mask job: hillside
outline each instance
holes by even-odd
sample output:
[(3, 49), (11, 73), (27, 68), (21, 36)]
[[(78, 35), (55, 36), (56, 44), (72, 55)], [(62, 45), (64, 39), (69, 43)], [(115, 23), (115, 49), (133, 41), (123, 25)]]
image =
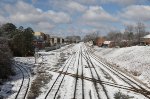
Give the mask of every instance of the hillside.
[(149, 77), (150, 73), (150, 47), (148, 46), (132, 46), (134, 47), (118, 48), (103, 48), (95, 47), (96, 52), (95, 53), (101, 57), (107, 60), (107, 61), (117, 65), (124, 70), (126, 70), (137, 77), (138, 78), (143, 81), (149, 85), (150, 85), (150, 75)]

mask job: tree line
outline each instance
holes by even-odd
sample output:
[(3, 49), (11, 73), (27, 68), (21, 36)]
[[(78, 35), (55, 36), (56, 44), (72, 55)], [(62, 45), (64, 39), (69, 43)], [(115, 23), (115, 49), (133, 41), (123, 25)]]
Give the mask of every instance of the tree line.
[(109, 32), (107, 36), (105, 37), (109, 40), (111, 40), (117, 43), (115, 44), (121, 47), (123, 47), (123, 46), (121, 42), (121, 41), (125, 40), (124, 41), (128, 42), (128, 46), (139, 45), (141, 42), (141, 38), (150, 33), (148, 32), (146, 32), (146, 28), (144, 23), (140, 22), (139, 22), (135, 25), (126, 25), (125, 27), (125, 31), (123, 33), (118, 31), (119, 32), (115, 31), (117, 32), (113, 31)]
[(141, 38), (142, 37), (150, 33), (146, 31), (146, 27), (144, 23), (140, 22), (137, 22), (136, 25), (127, 25), (125, 26), (125, 30), (124, 32), (116, 31), (111, 31), (106, 35), (104, 36), (100, 36), (100, 33), (98, 32), (88, 34), (84, 37), (84, 41), (86, 42), (89, 41), (93, 41), (95, 45), (96, 43), (96, 39), (97, 41), (98, 37), (102, 37), (106, 39), (106, 40), (113, 41), (115, 42), (116, 46), (124, 47), (123, 46), (121, 42), (122, 41), (126, 41), (128, 42), (128, 46), (131, 46), (140, 44)]
[(32, 28), (29, 27), (24, 29), (23, 25), (22, 27), (21, 25), (18, 29), (14, 24), (10, 23), (5, 23), (7, 24), (2, 24), (0, 27), (0, 79), (9, 78), (7, 77), (13, 73), (12, 66), (12, 60), (13, 56), (17, 56), (21, 57), (26, 56), (33, 55), (33, 53), (34, 49), (32, 45), (33, 37), (33, 32), (34, 32)]

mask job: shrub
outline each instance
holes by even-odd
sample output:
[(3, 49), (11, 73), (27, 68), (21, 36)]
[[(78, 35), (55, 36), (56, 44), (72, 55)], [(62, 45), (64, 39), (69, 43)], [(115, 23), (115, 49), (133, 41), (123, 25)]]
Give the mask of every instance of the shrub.
[(140, 76), (142, 74), (140, 72), (136, 71), (131, 71), (131, 73), (135, 76)]
[(39, 73), (35, 80), (32, 82), (30, 90), (28, 95), (28, 99), (34, 99), (38, 97), (41, 93), (41, 90), (40, 89), (48, 83), (49, 83), (49, 82), (52, 77), (52, 75), (45, 73)]
[(114, 99), (130, 99), (132, 98), (128, 95), (126, 95), (120, 92), (118, 92), (114, 94)]

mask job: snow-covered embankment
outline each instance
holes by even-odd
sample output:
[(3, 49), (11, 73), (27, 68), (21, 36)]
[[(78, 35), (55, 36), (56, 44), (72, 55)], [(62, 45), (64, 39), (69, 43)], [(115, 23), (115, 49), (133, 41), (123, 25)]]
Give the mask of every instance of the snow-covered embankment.
[(150, 46), (133, 46), (133, 47), (117, 48), (101, 48), (95, 47), (96, 50), (95, 53), (96, 54), (105, 59), (109, 62), (113, 63), (111, 64), (115, 64), (117, 65), (121, 68), (130, 72), (131, 74), (136, 75), (136, 77), (143, 81), (143, 82), (148, 84), (149, 86), (150, 84)]

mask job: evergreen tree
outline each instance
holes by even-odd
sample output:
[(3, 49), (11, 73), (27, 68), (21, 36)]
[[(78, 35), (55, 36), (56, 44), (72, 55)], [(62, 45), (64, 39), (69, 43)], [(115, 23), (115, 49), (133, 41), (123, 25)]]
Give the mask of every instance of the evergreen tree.
[(1, 27), (2, 36), (4, 37), (11, 38), (16, 34), (16, 26), (14, 24), (10, 23), (5, 23), (7, 24), (3, 24)]
[(22, 37), (23, 43), (22, 41), (23, 45), (23, 49), (22, 50), (24, 55), (26, 56), (32, 52), (33, 52), (32, 42), (33, 40), (33, 34), (34, 30), (33, 32), (32, 28), (29, 27), (25, 29), (23, 34)]
[(17, 33), (13, 38), (13, 45), (14, 55), (21, 56), (29, 56), (27, 55), (32, 54), (33, 50), (32, 44), (33, 38), (33, 32), (32, 28), (28, 27), (28, 28), (21, 30), (19, 28)]
[(12, 65), (12, 61), (11, 58), (12, 60), (12, 55), (8, 45), (8, 40), (4, 38), (0, 37), (0, 69), (1, 67), (0, 72), (0, 79), (4, 79), (9, 78), (7, 77), (13, 73), (12, 70), (11, 63)]
[(0, 36), (7, 38), (8, 38), (9, 42), (9, 45), (12, 51), (14, 56), (26, 56), (30, 54), (30, 56), (33, 52), (32, 42), (33, 40), (33, 32), (34, 32), (32, 28), (29, 27), (25, 29), (24, 30), (23, 26), (21, 26), (17, 29), (15, 25), (11, 23), (5, 23), (7, 24), (3, 24), (0, 28)]

